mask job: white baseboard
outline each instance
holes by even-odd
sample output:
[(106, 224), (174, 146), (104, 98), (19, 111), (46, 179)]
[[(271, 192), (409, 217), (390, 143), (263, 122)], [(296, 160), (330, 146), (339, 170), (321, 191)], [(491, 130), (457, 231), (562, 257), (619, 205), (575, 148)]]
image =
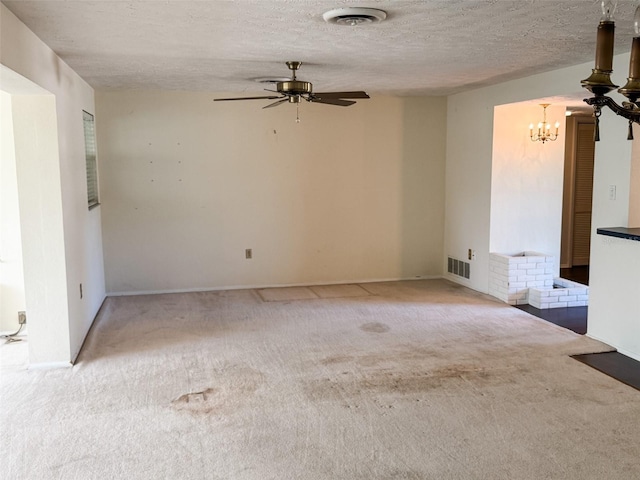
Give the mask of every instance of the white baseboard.
[(640, 355), (638, 352), (634, 352), (621, 348), (617, 347), (613, 345), (608, 341), (600, 338), (588, 332), (587, 331), (586, 336), (590, 338), (610, 346), (611, 349), (616, 351), (621, 354), (631, 358), (637, 361), (640, 361)]
[(163, 294), (186, 293), (232, 290), (242, 290), (272, 288), (298, 287), (309, 286), (348, 284), (361, 284), (400, 281), (430, 280), (443, 278), (443, 275), (425, 275), (416, 277), (404, 278), (395, 278), (373, 279), (359, 280), (337, 281), (326, 281), (299, 283), (277, 284), (243, 285), (212, 287), (202, 287), (183, 289), (132, 291), (108, 292), (106, 296), (124, 296), (147, 295)]
[(28, 365), (28, 369), (33, 370), (45, 370), (52, 369), (69, 368), (74, 365), (70, 362), (44, 362), (40, 363), (31, 363)]

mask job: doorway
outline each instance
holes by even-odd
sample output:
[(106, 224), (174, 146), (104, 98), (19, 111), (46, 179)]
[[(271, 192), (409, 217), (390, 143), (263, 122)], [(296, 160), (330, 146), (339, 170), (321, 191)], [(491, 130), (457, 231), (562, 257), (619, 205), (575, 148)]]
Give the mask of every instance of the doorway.
[(573, 115), (568, 117), (566, 125), (567, 139), (565, 146), (564, 182), (563, 197), (561, 247), (560, 269), (561, 277), (586, 285), (589, 283), (589, 270), (594, 163), (595, 145), (594, 139), (595, 121), (593, 117)]

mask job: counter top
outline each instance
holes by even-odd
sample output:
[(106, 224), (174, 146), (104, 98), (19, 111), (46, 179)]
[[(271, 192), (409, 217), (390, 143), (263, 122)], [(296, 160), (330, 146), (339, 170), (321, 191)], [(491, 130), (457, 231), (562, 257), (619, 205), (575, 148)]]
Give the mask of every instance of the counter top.
[(597, 228), (597, 234), (609, 236), (631, 240), (636, 241), (640, 241), (640, 228), (614, 227), (609, 227), (605, 228)]

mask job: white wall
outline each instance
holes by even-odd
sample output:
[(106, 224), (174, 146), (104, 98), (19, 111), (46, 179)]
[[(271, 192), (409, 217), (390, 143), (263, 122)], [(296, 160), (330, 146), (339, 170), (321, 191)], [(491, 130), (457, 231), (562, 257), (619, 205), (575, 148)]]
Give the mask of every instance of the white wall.
[(528, 127), (532, 122), (535, 126), (543, 118), (543, 110), (539, 105), (519, 103), (495, 107), (491, 180), (490, 243), (490, 252), (512, 255), (525, 251), (534, 251), (555, 256), (555, 276), (559, 275), (559, 267), (561, 236), (565, 141), (566, 137), (565, 120), (565, 108), (561, 106), (551, 106), (547, 108), (547, 122), (553, 125), (557, 121), (561, 122), (558, 140), (543, 143), (531, 141)]
[[(300, 109), (301, 123), (295, 124), (295, 107), (289, 104), (263, 111), (260, 101), (213, 103), (215, 95), (203, 93), (137, 92), (97, 92), (98, 147), (101, 158), (101, 182), (107, 291), (112, 292), (150, 292), (235, 287), (360, 281), (441, 275), (446, 100), (442, 98), (403, 99), (377, 96), (348, 108), (304, 103)], [(253, 248), (253, 260), (244, 259), (245, 248)]]
[(634, 136), (635, 140), (632, 143), (632, 152), (630, 180), (629, 205), (629, 213), (628, 226), (636, 228), (640, 226), (640, 126), (634, 124)]
[(25, 310), (25, 298), (19, 209), (18, 200), (18, 192), (11, 98), (9, 94), (0, 91), (0, 331), (11, 332), (15, 331), (19, 328), (17, 312)]
[(58, 136), (54, 95), (14, 95), (12, 99), (14, 132), (22, 240), (26, 302), (29, 331), (29, 356), (31, 364), (68, 362), (70, 344), (67, 297), (67, 287), (65, 281), (65, 258), (58, 149)]
[[(588, 334), (615, 347), (625, 354), (640, 361), (640, 281), (638, 274), (640, 267), (640, 242), (597, 235), (593, 229), (591, 242), (590, 290), (588, 325)], [(631, 185), (632, 147), (634, 142), (625, 141), (627, 122), (609, 111), (602, 114), (600, 125), (601, 141), (596, 144), (594, 171), (594, 191), (592, 223), (597, 227), (638, 227), (628, 224), (630, 207), (631, 187), (640, 188), (638, 184)], [(616, 186), (616, 200), (609, 200), (609, 188), (612, 184)]]
[[(0, 63), (7, 67), (6, 72), (15, 72), (54, 95), (55, 119), (57, 126), (57, 150), (44, 160), (48, 164), (56, 161), (59, 172), (59, 184), (43, 183), (47, 195), (57, 195), (57, 200), (50, 208), (55, 208), (55, 218), (60, 219), (64, 250), (59, 259), (63, 262), (54, 276), (63, 283), (64, 297), (48, 298), (55, 306), (56, 311), (67, 311), (66, 318), (55, 317), (60, 324), (53, 327), (54, 337), (44, 339), (37, 352), (32, 351), (31, 362), (54, 363), (67, 363), (75, 359), (91, 324), (105, 296), (104, 273), (102, 253), (100, 207), (88, 212), (87, 206), (82, 109), (94, 113), (93, 89), (81, 78), (4, 6), (0, 5), (1, 38)], [(25, 262), (25, 277), (28, 317), (34, 319), (29, 313), (29, 282), (26, 264), (28, 252), (23, 243)], [(30, 343), (34, 342), (34, 324), (29, 322)], [(80, 299), (79, 286), (83, 284), (84, 298)], [(20, 185), (20, 164), (18, 160), (18, 180)], [(6, 91), (3, 79), (2, 89)], [(66, 337), (60, 341), (59, 336)]]
[(592, 263), (590, 270), (590, 291), (588, 329), (588, 335), (611, 345), (624, 354), (640, 361), (640, 279), (638, 275), (640, 268), (640, 242), (598, 235), (592, 241), (592, 257), (597, 258)]

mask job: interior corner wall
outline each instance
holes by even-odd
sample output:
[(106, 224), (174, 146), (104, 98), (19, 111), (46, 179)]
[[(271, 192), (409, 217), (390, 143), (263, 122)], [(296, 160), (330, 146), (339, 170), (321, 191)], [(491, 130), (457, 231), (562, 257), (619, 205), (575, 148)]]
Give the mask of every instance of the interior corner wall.
[[(58, 331), (65, 332), (68, 338), (65, 354), (52, 357), (44, 351), (36, 355), (38, 363), (69, 363), (75, 359), (105, 295), (100, 208), (88, 210), (82, 110), (94, 113), (94, 93), (92, 88), (84, 81), (14, 15), (4, 5), (0, 4), (0, 41), (2, 45), (0, 52), (0, 63), (12, 71), (49, 92), (55, 97), (55, 115), (58, 136), (57, 147), (58, 166), (60, 173), (59, 198), (61, 207), (60, 218), (64, 241), (64, 260), (59, 277), (64, 284), (65, 298), (56, 300), (65, 304), (68, 314)], [(80, 283), (83, 287), (84, 295), (80, 295)], [(25, 285), (28, 279), (25, 265)], [(30, 307), (27, 293), (27, 309)]]
[(18, 330), (19, 326), (17, 312), (25, 310), (25, 296), (18, 194), (11, 95), (0, 91), (0, 331), (12, 333)]
[[(596, 143), (594, 170), (593, 203), (590, 272), (590, 290), (587, 334), (616, 348), (620, 352), (640, 361), (640, 331), (638, 300), (640, 296), (640, 280), (637, 275), (640, 270), (640, 242), (603, 236), (596, 233), (597, 227), (639, 227), (640, 224), (629, 224), (630, 203), (632, 187), (639, 188), (631, 183), (632, 155), (633, 142), (626, 141), (627, 121), (607, 110), (600, 117), (600, 141)], [(610, 198), (609, 186), (616, 186), (616, 199)]]
[(490, 252), (512, 255), (527, 251), (533, 251), (553, 256), (555, 260), (555, 276), (559, 276), (560, 245), (561, 241), (565, 142), (566, 136), (564, 107), (553, 105), (547, 108), (547, 119), (549, 123), (561, 122), (560, 133), (556, 141), (531, 142), (528, 125), (542, 120), (542, 108), (536, 104), (516, 104), (497, 106), (494, 113), (494, 123), (492, 164), (490, 226)]
[[(98, 147), (101, 157), (101, 183), (107, 291), (113, 293), (164, 292), (259, 286), (333, 283), (441, 276), (444, 174), (446, 98), (400, 98), (376, 96), (345, 109), (313, 103), (300, 105), (300, 123), (296, 123), (296, 107), (289, 104), (264, 111), (258, 101), (214, 103), (213, 98), (225, 95), (191, 92), (123, 91), (96, 93)], [(253, 259), (245, 260), (245, 249), (252, 249)]]
[(634, 124), (634, 139), (632, 143), (631, 171), (630, 176), (629, 209), (628, 225), (631, 227), (640, 227), (640, 127)]
[[(489, 260), (491, 229), (491, 182), (492, 176), (494, 107), (554, 96), (584, 94), (579, 81), (587, 76), (593, 67), (591, 62), (557, 70), (454, 95), (448, 97), (447, 124), (445, 238), (443, 263), (446, 263), (446, 256), (462, 259), (467, 259), (467, 251), (470, 247), (476, 251), (476, 259), (471, 262), (471, 278), (467, 280), (451, 275), (446, 277), (483, 293), (488, 293)], [(628, 54), (615, 56), (615, 65), (628, 65)]]

